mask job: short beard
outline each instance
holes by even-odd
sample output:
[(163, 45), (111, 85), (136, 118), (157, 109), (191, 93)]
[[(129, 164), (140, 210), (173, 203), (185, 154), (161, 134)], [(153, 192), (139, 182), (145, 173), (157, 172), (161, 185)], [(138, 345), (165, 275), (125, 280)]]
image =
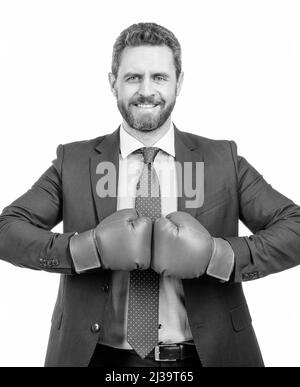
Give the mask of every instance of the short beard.
[(145, 119), (136, 119), (130, 110), (126, 108), (122, 101), (118, 99), (117, 104), (119, 110), (123, 118), (127, 123), (130, 127), (140, 131), (152, 131), (157, 129), (161, 127), (167, 121), (171, 114), (174, 108), (176, 103), (176, 99), (169, 105), (165, 108), (163, 108), (161, 112), (158, 116), (154, 117), (149, 117)]

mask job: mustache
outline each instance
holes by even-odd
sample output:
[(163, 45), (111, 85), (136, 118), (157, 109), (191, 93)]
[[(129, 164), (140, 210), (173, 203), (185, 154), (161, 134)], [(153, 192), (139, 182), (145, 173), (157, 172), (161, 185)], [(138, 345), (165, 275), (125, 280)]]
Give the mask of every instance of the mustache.
[(131, 100), (130, 104), (147, 104), (156, 105), (163, 104), (166, 102), (162, 99), (159, 99), (159, 100), (154, 97), (145, 97), (139, 96), (141, 97), (136, 98), (132, 100)]

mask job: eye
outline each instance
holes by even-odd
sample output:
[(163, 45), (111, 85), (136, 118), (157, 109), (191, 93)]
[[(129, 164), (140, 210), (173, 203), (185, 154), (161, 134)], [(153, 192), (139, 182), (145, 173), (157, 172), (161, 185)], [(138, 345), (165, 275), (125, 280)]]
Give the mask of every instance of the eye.
[(135, 81), (139, 80), (138, 79), (138, 76), (131, 76), (126, 79), (126, 80), (130, 82)]
[(159, 81), (159, 82), (167, 80), (166, 79), (164, 76), (160, 75), (156, 75), (155, 78), (155, 80)]

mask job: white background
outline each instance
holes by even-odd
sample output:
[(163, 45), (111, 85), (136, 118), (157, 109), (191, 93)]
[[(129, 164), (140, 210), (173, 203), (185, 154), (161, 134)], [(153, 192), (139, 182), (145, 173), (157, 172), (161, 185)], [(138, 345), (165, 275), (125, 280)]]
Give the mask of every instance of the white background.
[[(130, 1), (49, 0), (27, 1), (1, 0), (0, 5), (0, 175), (1, 180), (0, 201), (1, 209), (25, 192), (51, 164), (58, 144), (95, 137), (115, 130), (121, 121), (106, 78), (110, 68), (112, 46), (117, 35), (130, 24), (142, 21), (151, 21), (164, 25), (175, 33), (182, 45), (185, 76), (184, 86), (173, 115), (173, 120), (180, 129), (212, 138), (236, 140), (240, 153), (279, 191), (300, 205), (299, 159), (300, 123), (300, 2), (287, 0), (212, 1), (190, 0), (185, 2), (172, 0)], [(58, 286), (59, 275), (21, 269), (0, 260), (0, 366), (43, 366), (52, 313)], [(243, 284), (266, 366), (300, 366), (300, 270), (298, 267), (269, 277)], [(241, 225), (240, 235), (250, 235), (249, 231)], [(61, 232), (61, 225), (54, 230)]]

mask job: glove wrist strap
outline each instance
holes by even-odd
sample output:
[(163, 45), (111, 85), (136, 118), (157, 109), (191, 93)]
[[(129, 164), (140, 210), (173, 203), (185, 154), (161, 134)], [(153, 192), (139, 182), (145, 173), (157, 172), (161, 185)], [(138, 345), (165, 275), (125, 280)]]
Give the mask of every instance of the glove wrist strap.
[(89, 230), (79, 234), (75, 234), (70, 240), (70, 251), (74, 265), (76, 273), (80, 274), (92, 269), (100, 268), (101, 266), (97, 248), (97, 245), (94, 234), (94, 230)]

